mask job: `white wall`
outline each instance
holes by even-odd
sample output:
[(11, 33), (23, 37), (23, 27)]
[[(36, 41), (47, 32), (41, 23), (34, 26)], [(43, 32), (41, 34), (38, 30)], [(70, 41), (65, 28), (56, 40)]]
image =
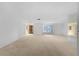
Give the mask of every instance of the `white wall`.
[(23, 26), (22, 19), (18, 17), (20, 16), (17, 15), (20, 15), (16, 13), (18, 12), (15, 7), (16, 6), (12, 7), (10, 4), (6, 3), (0, 3), (0, 47), (2, 47), (6, 45), (11, 43), (12, 42), (16, 40), (23, 35), (24, 27)]
[[(23, 25), (24, 27), (23, 23), (19, 22), (21, 21), (16, 21), (16, 19), (14, 18), (10, 18), (12, 19), (0, 19), (0, 23), (1, 21), (0, 26), (0, 47), (2, 47), (8, 44), (9, 44), (14, 41), (18, 39), (23, 36), (24, 30), (24, 29)], [(5, 18), (5, 17), (4, 16), (4, 18)], [(10, 20), (11, 20), (11, 21), (10, 22)]]
[(42, 28), (43, 24), (41, 23), (35, 23), (34, 26), (34, 35), (41, 35), (42, 33), (42, 32), (43, 26)]
[(57, 35), (64, 35), (65, 36), (66, 35), (67, 37), (67, 23), (55, 23), (54, 25), (53, 23), (54, 30), (54, 34)]

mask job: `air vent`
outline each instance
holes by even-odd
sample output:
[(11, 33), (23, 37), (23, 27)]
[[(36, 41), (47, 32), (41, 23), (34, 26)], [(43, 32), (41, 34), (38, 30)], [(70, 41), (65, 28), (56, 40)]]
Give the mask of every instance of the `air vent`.
[(41, 18), (37, 19), (37, 20), (41, 20), (39, 19)]

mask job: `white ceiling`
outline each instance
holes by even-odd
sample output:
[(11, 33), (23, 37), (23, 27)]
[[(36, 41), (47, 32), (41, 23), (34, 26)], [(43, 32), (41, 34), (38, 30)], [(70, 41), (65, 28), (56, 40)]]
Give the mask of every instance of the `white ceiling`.
[(40, 18), (41, 20), (39, 21), (49, 21), (54, 22), (65, 21), (69, 15), (77, 13), (77, 3), (73, 3), (67, 2), (69, 3), (65, 2), (61, 3), (53, 2), (48, 2), (50, 3), (46, 2), (47, 3), (41, 2), (42, 3), (35, 2), (37, 3), (33, 2), (34, 3), (30, 2), (25, 3), (21, 2), (23, 3), (19, 2), (21, 3), (0, 3), (0, 17), (3, 18), (12, 19), (10, 18), (22, 20), (25, 22), (28, 21), (36, 21), (36, 19)]

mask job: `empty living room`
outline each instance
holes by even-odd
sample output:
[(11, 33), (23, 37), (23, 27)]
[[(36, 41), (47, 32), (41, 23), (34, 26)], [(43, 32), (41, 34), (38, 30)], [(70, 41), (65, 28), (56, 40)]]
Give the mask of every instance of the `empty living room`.
[(76, 2), (0, 2), (0, 56), (76, 56), (78, 55), (77, 50), (77, 35), (79, 35), (79, 34), (77, 34), (79, 31), (77, 29), (77, 23), (78, 7), (79, 4)]

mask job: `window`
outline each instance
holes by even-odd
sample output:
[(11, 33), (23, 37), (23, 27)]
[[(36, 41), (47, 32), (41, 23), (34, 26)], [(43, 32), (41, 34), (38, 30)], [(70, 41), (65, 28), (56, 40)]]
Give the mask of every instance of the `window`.
[(53, 28), (52, 29), (52, 25), (50, 24), (43, 24), (43, 33), (51, 33)]

